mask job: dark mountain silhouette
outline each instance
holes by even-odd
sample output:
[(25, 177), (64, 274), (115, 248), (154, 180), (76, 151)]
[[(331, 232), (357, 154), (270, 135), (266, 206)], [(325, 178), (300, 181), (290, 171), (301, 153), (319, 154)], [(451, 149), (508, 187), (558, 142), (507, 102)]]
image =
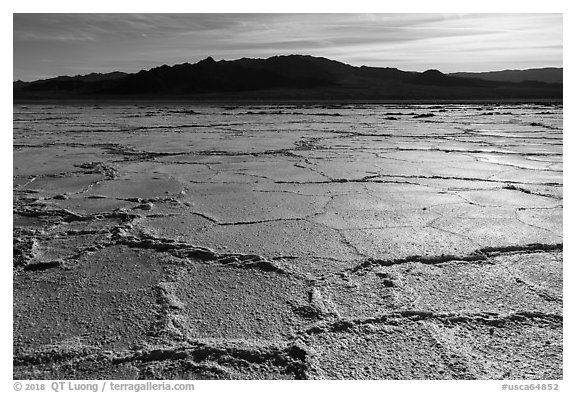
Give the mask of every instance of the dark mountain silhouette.
[(508, 70), (488, 72), (473, 73), (467, 72), (461, 72), (448, 74), (452, 76), (468, 78), (476, 78), (494, 81), (515, 82), (534, 81), (548, 83), (563, 83), (563, 68), (550, 68), (545, 68), (521, 70)]
[(122, 72), (115, 71), (117, 72), (105, 73), (106, 74), (98, 73), (93, 73), (85, 75), (67, 76), (61, 76), (44, 80), (40, 80), (32, 82), (24, 82), (20, 81), (14, 82), (22, 86), (27, 84), (32, 85), (40, 85), (48, 83), (61, 82), (65, 83), (69, 81), (96, 82), (108, 80), (116, 80), (124, 77), (129, 74)]
[(215, 61), (211, 56), (195, 64), (186, 63), (172, 66), (165, 65), (131, 74), (118, 72), (70, 77), (60, 77), (32, 82), (13, 82), (14, 99), (54, 98), (59, 99), (204, 99), (208, 100), (299, 99), (325, 100), (329, 99), (352, 100), (386, 100), (455, 99), (464, 100), (487, 99), (562, 99), (562, 83), (497, 81), (444, 74), (437, 70), (429, 70), (421, 73), (402, 71), (394, 68), (356, 67), (325, 58), (299, 55), (292, 55), (258, 59), (243, 58), (231, 61)]
[(54, 78), (29, 82), (17, 81), (13, 83), (14, 95), (16, 99), (18, 91), (27, 92), (33, 94), (44, 95), (58, 92), (61, 94), (80, 94), (85, 92), (89, 92), (93, 89), (100, 89), (104, 86), (111, 84), (115, 81), (127, 76), (129, 74), (122, 72), (112, 72), (104, 74), (98, 73), (93, 73), (85, 75), (69, 76), (61, 76)]

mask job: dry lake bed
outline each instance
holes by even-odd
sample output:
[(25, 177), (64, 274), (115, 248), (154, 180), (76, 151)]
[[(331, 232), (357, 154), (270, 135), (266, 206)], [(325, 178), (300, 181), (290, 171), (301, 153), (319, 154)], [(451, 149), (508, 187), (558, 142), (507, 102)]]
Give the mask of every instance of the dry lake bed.
[(13, 364), (16, 379), (562, 379), (563, 149), (562, 105), (203, 105), (137, 104), (15, 105), (13, 140)]

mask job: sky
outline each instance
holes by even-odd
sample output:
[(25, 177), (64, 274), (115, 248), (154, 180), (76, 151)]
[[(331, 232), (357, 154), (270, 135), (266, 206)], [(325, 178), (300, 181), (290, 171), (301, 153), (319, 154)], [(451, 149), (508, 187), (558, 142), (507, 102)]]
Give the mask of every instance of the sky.
[(471, 72), (563, 66), (563, 14), (415, 14), (288, 14), (284, 13), (266, 14), (45, 14), (14, 13), (13, 18), (13, 79), (28, 81), (58, 76), (118, 71), (133, 72), (166, 64), (194, 63), (209, 56), (217, 60), (234, 60), (242, 57), (265, 58), (277, 55), (302, 54), (324, 57), (357, 66), (393, 67), (408, 71), (435, 69), (445, 72), (467, 71)]

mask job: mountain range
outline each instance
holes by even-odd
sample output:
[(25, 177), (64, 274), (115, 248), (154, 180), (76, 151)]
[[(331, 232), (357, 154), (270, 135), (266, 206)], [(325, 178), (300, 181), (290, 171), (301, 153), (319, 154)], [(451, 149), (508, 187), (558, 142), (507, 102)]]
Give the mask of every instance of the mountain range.
[(544, 68), (521, 70), (509, 70), (486, 72), (477, 73), (467, 72), (452, 73), (448, 75), (467, 78), (477, 78), (494, 81), (513, 82), (536, 81), (547, 83), (563, 83), (563, 69), (548, 67), (549, 68)]
[(13, 96), (15, 100), (40, 99), (182, 99), (205, 100), (364, 100), (477, 100), (488, 99), (557, 100), (563, 97), (562, 68), (550, 68), (479, 73), (459, 73), (445, 74), (437, 70), (418, 72), (404, 71), (394, 68), (353, 66), (325, 58), (302, 55), (289, 55), (258, 59), (243, 58), (230, 61), (225, 60), (215, 61), (211, 56), (194, 64), (187, 63), (170, 66), (166, 65), (133, 73), (114, 72), (110, 73), (59, 77), (31, 82), (17, 81), (13, 83)]

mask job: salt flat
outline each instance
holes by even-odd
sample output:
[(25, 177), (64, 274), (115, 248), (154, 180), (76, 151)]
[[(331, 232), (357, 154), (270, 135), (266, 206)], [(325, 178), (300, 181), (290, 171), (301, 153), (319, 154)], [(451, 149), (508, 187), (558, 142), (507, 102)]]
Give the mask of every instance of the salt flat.
[(562, 282), (563, 232), (562, 106), (537, 104), (353, 105), (193, 105), (191, 104), (14, 105), (13, 155), (14, 290), (14, 379), (123, 379), (186, 378), (249, 379), (562, 379)]

